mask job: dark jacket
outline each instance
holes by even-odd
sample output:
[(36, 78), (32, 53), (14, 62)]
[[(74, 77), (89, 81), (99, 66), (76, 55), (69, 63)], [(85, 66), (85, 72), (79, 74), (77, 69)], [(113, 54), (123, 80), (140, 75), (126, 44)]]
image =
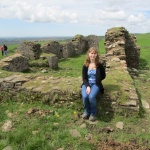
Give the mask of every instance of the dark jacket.
[(2, 46), (4, 47), (4, 51), (7, 51), (7, 46), (6, 45)]
[[(106, 75), (104, 66), (103, 65), (99, 63), (96, 69), (96, 85), (100, 87), (101, 94), (102, 93), (104, 93), (104, 88), (103, 87), (102, 80), (105, 79)], [(84, 64), (82, 70), (82, 82), (83, 80), (82, 86), (84, 84), (86, 87), (89, 86), (88, 79), (88, 73), (87, 75), (88, 71), (88, 66), (87, 68)]]

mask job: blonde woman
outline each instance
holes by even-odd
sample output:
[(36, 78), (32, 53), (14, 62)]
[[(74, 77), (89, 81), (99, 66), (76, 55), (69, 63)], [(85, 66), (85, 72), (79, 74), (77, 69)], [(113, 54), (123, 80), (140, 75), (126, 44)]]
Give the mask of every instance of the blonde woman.
[(101, 82), (106, 76), (105, 69), (101, 63), (99, 61), (99, 57), (97, 49), (95, 47), (91, 47), (88, 51), (86, 57), (85, 62), (82, 69), (82, 81), (83, 79), (82, 88), (82, 97), (84, 108), (84, 112), (82, 116), (83, 119), (88, 119), (88, 117), (90, 121), (95, 121), (96, 119), (97, 106), (96, 99), (97, 94), (101, 91), (102, 93), (103, 87), (103, 86)]

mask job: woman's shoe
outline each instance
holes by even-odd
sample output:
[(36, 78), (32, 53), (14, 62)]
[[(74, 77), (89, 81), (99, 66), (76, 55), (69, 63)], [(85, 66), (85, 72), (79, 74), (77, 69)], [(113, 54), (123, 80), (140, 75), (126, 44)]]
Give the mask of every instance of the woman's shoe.
[(91, 121), (96, 121), (96, 117), (94, 116), (90, 116), (89, 119)]
[(88, 119), (89, 118), (89, 114), (83, 113), (82, 116), (83, 119)]

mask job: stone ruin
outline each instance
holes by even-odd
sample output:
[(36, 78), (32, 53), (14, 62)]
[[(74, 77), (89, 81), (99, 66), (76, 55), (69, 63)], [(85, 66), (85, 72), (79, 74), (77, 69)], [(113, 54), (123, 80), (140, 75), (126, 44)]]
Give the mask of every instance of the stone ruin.
[[(60, 43), (57, 41), (50, 41), (43, 46), (41, 48), (41, 45), (34, 42), (23, 42), (19, 45), (18, 49), (18, 53), (27, 58), (30, 62), (28, 66), (28, 70), (29, 68), (30, 67), (48, 67), (52, 69), (57, 69), (58, 67), (58, 59), (72, 57), (76, 55), (81, 54), (87, 51), (90, 46), (94, 46), (98, 45), (99, 40), (98, 36), (94, 35), (90, 35), (87, 37), (86, 38), (82, 35), (76, 35), (72, 40), (72, 41), (61, 43)], [(17, 55), (14, 55), (11, 59), (13, 58), (18, 60), (18, 64), (20, 65), (22, 64), (22, 68), (18, 67), (15, 60), (13, 61), (9, 61), (10, 62), (15, 64), (11, 64), (7, 67), (9, 65), (4, 66), (5, 63), (3, 63), (3, 68), (2, 69), (9, 71), (15, 70), (16, 71), (22, 71), (27, 70), (27, 66), (23, 64), (23, 62), (19, 62), (22, 60), (14, 57)], [(9, 67), (13, 65), (13, 68)], [(49, 55), (45, 55), (45, 54), (47, 54)], [(8, 61), (7, 60), (7, 62), (8, 65)]]
[[(133, 79), (132, 79), (128, 70), (131, 70), (128, 68), (138, 68), (140, 59), (140, 47), (137, 46), (135, 42), (136, 37), (128, 33), (128, 31), (123, 27), (117, 27), (119, 28), (114, 28), (108, 29), (105, 35), (105, 39), (104, 46), (105, 44), (106, 53), (105, 55), (101, 55), (100, 58), (105, 66), (106, 66), (107, 76), (113, 80), (113, 78), (118, 81), (118, 84), (121, 89), (122, 87), (122, 92), (123, 90), (127, 97), (126, 99), (128, 100), (125, 102), (120, 102), (120, 106), (133, 108), (134, 109), (138, 109), (139, 105), (139, 102), (138, 95), (137, 95), (135, 87), (133, 85)], [(110, 98), (116, 100), (119, 94), (116, 90), (113, 95), (117, 94), (116, 95), (116, 97), (114, 96), (116, 98)], [(126, 81), (122, 81), (123, 79), (124, 76)], [(114, 73), (114, 72), (118, 74), (117, 75), (115, 74)], [(120, 78), (121, 76), (121, 80)]]
[(86, 41), (88, 42), (88, 49), (91, 47), (96, 47), (98, 51), (99, 47), (99, 37), (94, 35), (90, 35), (86, 37)]
[(31, 60), (39, 59), (41, 54), (40, 44), (38, 44), (31, 42), (24, 42), (20, 44), (18, 48), (18, 52), (19, 52), (24, 56)]
[(140, 47), (137, 46), (135, 42), (136, 42), (136, 37), (133, 35), (129, 34), (129, 32), (123, 27), (119, 27), (121, 28), (112, 28), (108, 30), (107, 31), (105, 35), (105, 46), (106, 52), (108, 56), (116, 56), (118, 58), (127, 62), (127, 66), (130, 68), (138, 68), (140, 60)]
[(43, 46), (41, 47), (41, 51), (45, 53), (51, 53), (55, 54), (58, 58), (62, 58), (63, 57), (63, 53), (62, 46), (58, 41), (51, 41), (49, 42)]
[(0, 65), (2, 70), (8, 70), (14, 72), (21, 72), (27, 70), (29, 67), (28, 61), (27, 57), (26, 57), (22, 55), (17, 53), (18, 54), (13, 54), (15, 55), (11, 56), (4, 58), (1, 62), (0, 60)]
[(72, 40), (72, 42), (75, 48), (75, 54), (81, 54), (87, 51), (87, 50), (89, 46), (88, 47), (88, 42), (85, 38), (84, 36), (78, 34), (78, 35), (75, 36)]
[[(64, 79), (60, 77), (59, 78), (55, 77), (31, 77), (23, 75), (15, 75), (17, 76), (12, 75), (11, 77), (7, 77), (0, 80), (0, 89), (2, 93), (0, 96), (1, 99), (4, 99), (3, 95), (7, 95), (8, 92), (10, 97), (14, 97), (15, 100), (20, 98), (17, 92), (19, 91), (21, 98), (26, 100), (27, 98), (31, 100), (39, 99), (46, 103), (60, 103), (61, 105), (66, 102), (71, 102), (76, 99), (80, 99), (81, 78), (77, 78), (71, 79), (73, 78)], [(122, 27), (118, 28), (114, 28), (107, 30), (105, 37), (105, 42), (106, 54), (101, 56), (102, 61), (105, 63), (107, 74), (107, 78), (111, 78), (116, 77), (113, 73), (115, 69), (122, 75), (127, 76), (130, 80), (130, 82), (124, 82), (118, 77), (117, 81), (119, 86), (123, 92), (127, 94), (127, 101), (124, 103), (120, 103), (121, 106), (133, 107), (138, 109), (138, 96), (135, 88), (132, 82), (132, 79), (128, 71), (128, 67), (134, 68), (138, 68), (140, 52), (140, 48), (136, 46), (135, 41), (135, 37), (131, 36), (125, 28)], [(76, 36), (72, 41), (61, 44), (55, 41), (49, 43), (41, 48), (38, 52), (32, 49), (32, 51), (36, 52), (37, 56), (35, 58), (35, 54), (31, 53), (34, 59), (39, 57), (39, 53), (47, 53), (47, 55), (39, 59), (56, 57), (57, 58), (67, 58), (74, 55), (85, 51), (85, 47), (98, 46), (99, 41), (97, 36), (94, 37), (92, 36), (87, 37), (87, 39), (82, 36)], [(119, 99), (121, 95), (117, 91), (113, 94), (117, 96), (109, 99), (115, 100)], [(102, 97), (107, 101), (108, 97), (109, 97), (109, 93), (107, 93), (107, 86), (111, 86), (111, 82), (110, 85), (104, 85), (106, 88), (106, 94)], [(49, 63), (52, 67), (55, 60), (56, 61), (55, 65), (57, 66), (57, 60), (53, 59), (49, 59)], [(55, 54), (51, 55), (52, 51), (53, 53), (52, 47), (56, 49)], [(90, 39), (93, 37), (95, 40), (91, 41)], [(26, 44), (24, 49), (26, 50)], [(27, 56), (29, 55), (22, 53)], [(22, 48), (21, 52), (24, 50)], [(108, 92), (113, 92), (112, 90)], [(28, 43), (27, 46), (29, 48)]]
[(48, 65), (49, 68), (53, 69), (57, 69), (58, 67), (58, 57), (57, 57), (54, 55), (50, 57), (47, 57)]
[(75, 47), (72, 42), (68, 42), (62, 45), (63, 55), (63, 56), (61, 57), (66, 58), (72, 57), (76, 55), (75, 51)]
[(94, 46), (99, 47), (97, 46), (99, 41), (99, 40), (98, 36), (94, 35), (90, 35), (87, 37), (86, 38), (82, 35), (78, 35), (80, 34), (76, 35), (75, 36), (72, 40), (73, 41), (66, 42), (64, 43), (60, 43), (56, 41), (51, 41), (46, 44), (45, 45), (41, 47), (41, 51), (45, 53), (51, 53), (56, 54), (56, 55), (59, 59), (64, 58), (66, 58), (74, 56), (77, 54), (81, 54), (87, 51), (89, 47)]

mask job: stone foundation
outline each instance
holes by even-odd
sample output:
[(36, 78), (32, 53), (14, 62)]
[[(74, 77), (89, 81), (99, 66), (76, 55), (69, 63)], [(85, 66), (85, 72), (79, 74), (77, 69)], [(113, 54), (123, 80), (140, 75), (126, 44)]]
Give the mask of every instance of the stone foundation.
[(12, 76), (0, 79), (0, 91), (1, 89), (0, 97), (0, 101), (8, 100), (9, 99), (17, 101), (27, 101), (25, 102), (32, 101), (40, 101), (47, 104), (58, 104), (69, 103), (74, 101), (80, 99), (80, 88), (79, 84), (81, 83), (81, 79), (77, 78), (71, 79), (73, 78), (68, 78), (48, 77), (44, 76), (36, 77), (21, 75), (12, 75)]
[(12, 56), (10, 56), (5, 58), (0, 61), (0, 68), (3, 70), (15, 72), (21, 72), (28, 69), (29, 67), (28, 63), (28, 59), (20, 54), (16, 54)]

